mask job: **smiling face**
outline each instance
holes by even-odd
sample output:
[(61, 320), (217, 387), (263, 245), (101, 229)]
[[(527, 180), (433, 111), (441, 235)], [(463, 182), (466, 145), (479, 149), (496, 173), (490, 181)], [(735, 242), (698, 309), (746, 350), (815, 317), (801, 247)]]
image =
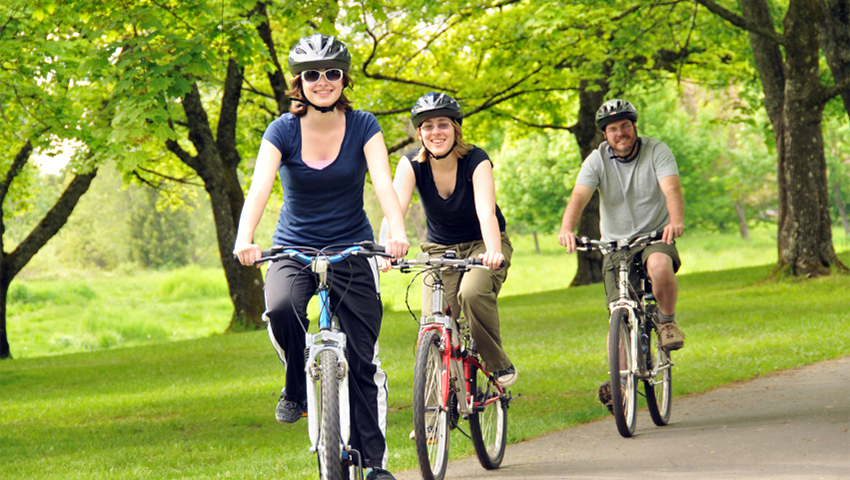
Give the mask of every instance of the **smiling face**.
[(450, 118), (446, 117), (432, 117), (422, 122), (418, 129), (421, 141), (427, 150), (437, 157), (447, 154), (453, 147), (456, 139), (455, 128)]
[[(344, 88), (344, 82), (341, 80), (334, 82), (329, 82), (326, 75), (321, 75), (317, 81), (313, 83), (308, 83), (302, 78), (301, 84), (303, 93), (307, 100), (317, 106), (324, 107), (333, 105), (340, 97)], [(326, 70), (320, 70), (322, 73)]]
[(617, 155), (624, 156), (628, 155), (632, 150), (637, 140), (637, 135), (636, 126), (630, 119), (623, 119), (609, 123), (605, 128), (603, 135), (605, 139)]

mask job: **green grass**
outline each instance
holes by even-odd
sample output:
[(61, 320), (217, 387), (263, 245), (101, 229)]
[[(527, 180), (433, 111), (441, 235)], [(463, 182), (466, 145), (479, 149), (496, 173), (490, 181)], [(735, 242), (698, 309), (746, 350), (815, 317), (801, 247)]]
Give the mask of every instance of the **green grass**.
[[(29, 278), (26, 271), (12, 283), (8, 307), (8, 333), (13, 356), (18, 359), (205, 337), (226, 331), (232, 311), (223, 274), (220, 269), (203, 269), (194, 266), (168, 272), (131, 271), (127, 273), (67, 272), (51, 277)], [(743, 241), (738, 234), (708, 235), (689, 234), (679, 239), (678, 244), (683, 263), (680, 274), (771, 264), (776, 262), (776, 239), (772, 229), (753, 229), (751, 241)], [(556, 235), (540, 235), (541, 254), (535, 253), (532, 236), (515, 236), (512, 267), (500, 297), (536, 293), (567, 288), (575, 274), (575, 255), (566, 255), (558, 244)], [(386, 311), (405, 311), (404, 291), (411, 277), (392, 272), (382, 276), (382, 296)], [(834, 241), (837, 251), (850, 251), (850, 245), (843, 231), (835, 229)], [(419, 285), (410, 290), (413, 305), (419, 304)]]
[[(46, 310), (40, 327), (27, 326), (52, 339), (61, 323), (46, 323), (72, 308), (81, 316), (76, 322), (76, 337), (112, 330), (140, 345), (64, 355), (54, 353), (74, 348), (54, 345), (50, 355), (0, 362), (0, 479), (42, 479), (315, 478), (315, 456), (309, 453), (305, 420), (288, 426), (276, 423), (272, 415), (284, 374), (264, 331), (176, 341), (154, 338), (161, 330), (169, 340), (190, 329), (223, 328), (229, 313), (215, 287), (186, 287), (183, 283), (216, 284), (215, 274), (200, 270), (115, 278), (91, 278), (55, 289), (47, 281), (29, 282), (19, 294), (13, 325), (20, 333), (22, 318)], [(685, 421), (677, 416), (675, 397), (778, 370), (850, 354), (850, 276), (764, 282), (771, 265), (680, 274), (680, 300), (677, 317), (688, 339), (685, 349), (675, 354), (673, 422)], [(606, 377), (605, 352), (606, 315), (601, 285), (564, 289), (571, 278), (572, 258), (554, 248), (547, 254), (518, 253), (499, 305), (505, 346), (521, 373), (514, 391), (523, 393), (510, 408), (510, 443), (608, 415), (593, 399), (599, 382)], [(388, 418), (389, 469), (396, 470), (415, 468), (414, 446), (407, 438), (411, 425), (412, 364), (417, 327), (396, 298), (408, 277), (394, 272), (385, 276), (384, 295), (390, 304), (382, 327), (380, 355), (390, 379), (390, 412)], [(452, 458), (472, 454), (471, 442), (457, 433), (452, 438)], [(638, 419), (638, 431), (654, 428), (644, 412)], [(124, 304), (123, 313), (116, 305), (111, 322), (107, 320), (110, 304)], [(138, 332), (117, 331), (122, 322)], [(850, 265), (850, 252), (841, 257)]]
[(89, 273), (74, 279), (40, 279), (13, 282), (9, 293), (7, 327), (13, 358), (24, 358), (147, 344), (204, 337), (223, 332), (228, 325), (232, 311), (222, 270), (188, 267), (170, 272), (143, 271), (127, 274)]

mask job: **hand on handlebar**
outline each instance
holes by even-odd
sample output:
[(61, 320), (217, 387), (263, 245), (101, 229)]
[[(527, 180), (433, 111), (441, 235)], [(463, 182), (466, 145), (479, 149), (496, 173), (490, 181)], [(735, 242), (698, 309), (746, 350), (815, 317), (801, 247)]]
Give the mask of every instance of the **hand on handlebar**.
[(407, 238), (389, 238), (384, 246), (384, 251), (387, 253), (392, 255), (394, 259), (398, 259), (402, 258), (407, 254), (409, 247), (409, 243)]
[(570, 231), (566, 231), (559, 234), (558, 239), (560, 245), (566, 247), (568, 254), (576, 251), (577, 243), (577, 237), (574, 232)]
[(408, 253), (409, 243), (405, 237), (404, 239), (388, 239), (384, 247), (384, 252), (393, 255), (392, 259), (385, 257), (377, 257), (378, 266), (382, 272), (388, 272), (392, 267), (393, 261), (402, 258)]
[(501, 252), (487, 251), (486, 252), (478, 255), (478, 257), (482, 260), (482, 264), (492, 270), (499, 270), (504, 267), (505, 259), (504, 255)]
[(681, 223), (675, 224), (669, 223), (663, 230), (662, 241), (668, 245), (673, 244), (674, 239), (682, 236), (684, 228), (684, 225)]
[[(234, 247), (233, 254), (242, 265), (248, 266), (253, 265), (255, 261), (259, 260), (262, 256), (260, 247), (256, 244), (238, 243)], [(260, 268), (259, 263), (255, 267)]]
[(385, 257), (377, 257), (377, 261), (380, 271), (385, 273), (392, 269), (393, 264), (393, 260), (389, 258)]

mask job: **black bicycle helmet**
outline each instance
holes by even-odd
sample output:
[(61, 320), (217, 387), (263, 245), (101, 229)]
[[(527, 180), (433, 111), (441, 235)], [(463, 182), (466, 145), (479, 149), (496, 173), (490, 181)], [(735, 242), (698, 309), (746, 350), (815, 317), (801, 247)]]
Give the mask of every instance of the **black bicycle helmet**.
[(635, 123), (638, 118), (637, 111), (631, 103), (627, 101), (618, 99), (613, 99), (606, 102), (600, 107), (596, 113), (595, 120), (598, 128), (604, 132), (607, 125), (612, 122), (623, 119), (629, 119)]
[(424, 121), (430, 118), (442, 116), (454, 119), (460, 124), (462, 124), (463, 115), (460, 105), (451, 97), (442, 93), (431, 92), (419, 98), (411, 110), (411, 122), (414, 128), (418, 128)]
[(351, 57), (347, 48), (343, 43), (331, 36), (326, 36), (318, 33), (300, 39), (298, 43), (292, 48), (289, 54), (288, 63), (292, 75), (298, 75), (305, 70), (339, 68), (346, 72), (350, 70)]

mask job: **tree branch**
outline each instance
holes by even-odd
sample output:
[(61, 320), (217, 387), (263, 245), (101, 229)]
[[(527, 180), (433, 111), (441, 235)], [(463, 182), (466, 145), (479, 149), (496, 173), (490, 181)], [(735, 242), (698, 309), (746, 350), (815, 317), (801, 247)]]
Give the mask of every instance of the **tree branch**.
[(369, 112), (376, 116), (393, 115), (401, 113), (409, 112), (411, 108), (403, 107), (395, 109), (373, 112)]
[(388, 154), (394, 153), (395, 152), (414, 142), (416, 140), (415, 139), (411, 137), (407, 137), (394, 145), (388, 148)]
[(16, 155), (8, 170), (5, 178), (1, 184), (0, 182), (0, 204), (2, 206), (11, 184), (21, 171), (26, 164), (34, 148), (31, 141), (27, 140)]
[(363, 64), (361, 68), (362, 73), (368, 78), (384, 80), (399, 83), (420, 86), (439, 91), (444, 91), (456, 94), (457, 90), (448, 89), (444, 87), (424, 83), (413, 80), (409, 80), (396, 77), (387, 76), (382, 74), (372, 74), (368, 72), (368, 66), (374, 59), (376, 55), (378, 43), (378, 39), (370, 29), (366, 31), (373, 40), (373, 47), (369, 56)]
[(140, 167), (138, 167), (132, 172), (136, 178), (152, 187), (158, 188), (146, 179), (139, 174), (138, 174), (137, 170), (166, 179), (167, 180), (186, 185), (196, 186), (203, 187), (203, 184), (193, 182), (180, 178), (174, 177), (167, 175), (151, 170)]
[(236, 137), (237, 113), (240, 102), (244, 72), (244, 68), (238, 65), (234, 58), (228, 61), (227, 73), (224, 84), (224, 90), (222, 96), (221, 107), (216, 137), (216, 144), (223, 161), (230, 168), (236, 168), (242, 159), (236, 147)]
[(702, 5), (711, 12), (734, 25), (749, 32), (757, 34), (766, 38), (780, 45), (784, 46), (786, 42), (785, 37), (777, 33), (771, 28), (764, 28), (757, 24), (719, 5), (712, 0), (694, 0)]
[(165, 143), (168, 150), (177, 156), (179, 160), (191, 168), (197, 171), (200, 166), (197, 158), (193, 156), (186, 151), (180, 146), (178, 142), (170, 139), (167, 139)]
[(65, 224), (75, 208), (80, 198), (86, 193), (97, 173), (97, 167), (94, 167), (90, 172), (76, 175), (62, 195), (27, 237), (9, 254), (4, 257), (4, 268), (7, 278), (13, 278), (31, 259)]
[(271, 60), (275, 68), (273, 72), (268, 72), (267, 74), (278, 108), (278, 115), (281, 115), (289, 110), (290, 99), (286, 94), (287, 88), (286, 79), (278, 58), (267, 12), (267, 6), (265, 2), (258, 2), (255, 8), (256, 14), (262, 16), (264, 20), (257, 26), (257, 30), (261, 39), (266, 46)]
[[(824, 104), (834, 97), (840, 95), (849, 89), (850, 89), (850, 76), (843, 81), (844, 82), (837, 83), (829, 87), (825, 87), (822, 91), (820, 99), (820, 103)], [(850, 112), (847, 113), (850, 115)]]
[(509, 118), (519, 123), (532, 127), (536, 128), (547, 129), (566, 130), (572, 133), (572, 129), (576, 126), (565, 127), (567, 126), (548, 124), (539, 124), (530, 122), (517, 117), (508, 113), (493, 109), (493, 113), (502, 116)]

